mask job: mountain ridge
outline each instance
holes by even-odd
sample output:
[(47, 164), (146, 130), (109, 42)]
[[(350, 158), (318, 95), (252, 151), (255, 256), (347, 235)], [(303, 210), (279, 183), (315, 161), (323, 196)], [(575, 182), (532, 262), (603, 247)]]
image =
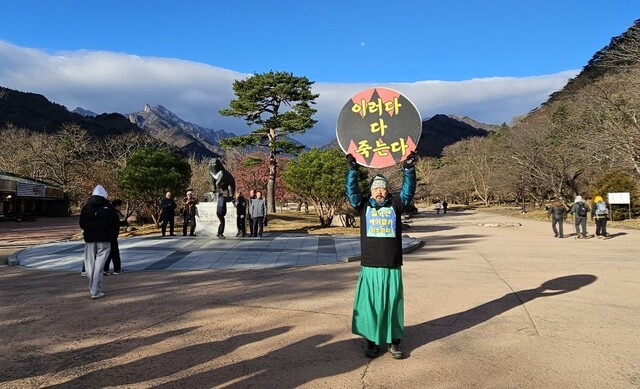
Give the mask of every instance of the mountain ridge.
[(219, 156), (222, 151), (220, 145), (220, 140), (227, 137), (237, 136), (234, 134), (223, 130), (215, 131), (184, 120), (168, 109), (161, 105), (150, 105), (146, 103), (142, 111), (128, 114), (128, 119), (133, 123), (144, 129), (153, 136), (159, 139), (166, 139), (178, 147), (186, 147), (188, 144), (192, 147), (200, 146), (210, 151), (203, 153), (211, 156)]

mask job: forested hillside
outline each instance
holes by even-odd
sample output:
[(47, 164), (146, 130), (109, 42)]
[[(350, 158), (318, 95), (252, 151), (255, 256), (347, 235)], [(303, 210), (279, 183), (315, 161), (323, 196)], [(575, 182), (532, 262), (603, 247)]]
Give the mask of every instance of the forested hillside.
[(445, 197), (459, 201), (480, 200), (488, 204), (503, 201), (521, 201), (523, 197), (530, 198), (540, 204), (553, 197), (560, 197), (570, 203), (577, 194), (589, 197), (610, 192), (632, 192), (632, 196), (637, 200), (640, 177), (640, 125), (638, 121), (640, 110), (640, 22), (636, 21), (628, 31), (612, 39), (610, 44), (597, 52), (578, 75), (561, 90), (553, 94), (546, 102), (510, 127), (504, 127), (487, 138), (474, 138), (446, 147), (441, 160), (424, 160), (421, 166), (423, 177), (422, 183), (428, 196)]

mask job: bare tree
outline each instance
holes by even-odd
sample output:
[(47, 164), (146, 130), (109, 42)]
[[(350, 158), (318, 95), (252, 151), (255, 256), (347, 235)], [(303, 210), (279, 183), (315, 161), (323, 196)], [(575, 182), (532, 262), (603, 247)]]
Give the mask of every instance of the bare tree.
[[(196, 194), (200, 198), (206, 193), (211, 191), (211, 186), (209, 180), (209, 166), (211, 159), (207, 158), (200, 159), (195, 157), (196, 156), (191, 156), (188, 160), (191, 167), (192, 174), (189, 186)], [(177, 196), (183, 194), (173, 194)]]
[(485, 205), (489, 205), (494, 191), (496, 171), (500, 168), (496, 154), (493, 140), (489, 138), (484, 138), (474, 137), (456, 143), (448, 147), (443, 151), (444, 157), (448, 159), (460, 168), (460, 173), (464, 179), (468, 181), (475, 194)]
[(625, 73), (605, 77), (599, 82), (583, 89), (580, 93), (579, 97), (583, 111), (581, 123), (585, 134), (585, 140), (591, 153), (592, 160), (605, 170), (614, 168), (632, 172), (640, 179), (640, 125), (637, 121), (640, 117), (640, 98), (634, 85), (640, 80), (640, 71), (630, 71)]

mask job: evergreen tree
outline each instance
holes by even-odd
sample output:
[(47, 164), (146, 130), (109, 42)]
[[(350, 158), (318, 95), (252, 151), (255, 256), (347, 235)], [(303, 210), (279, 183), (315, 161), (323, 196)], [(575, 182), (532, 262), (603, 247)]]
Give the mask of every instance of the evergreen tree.
[(176, 154), (166, 149), (152, 150), (145, 147), (133, 153), (127, 161), (126, 165), (118, 177), (119, 182), (124, 194), (128, 198), (138, 200), (143, 203), (147, 211), (149, 211), (154, 222), (157, 226), (161, 209), (160, 203), (166, 192), (170, 191), (175, 195), (185, 192), (191, 176), (191, 168), (189, 163)]
[(285, 138), (290, 134), (302, 134), (312, 127), (316, 122), (312, 117), (316, 110), (311, 107), (318, 95), (311, 92), (312, 82), (305, 77), (296, 77), (292, 73), (271, 71), (266, 73), (256, 74), (244, 80), (236, 80), (233, 84), (233, 90), (237, 98), (229, 102), (229, 108), (220, 110), (221, 115), (228, 116), (243, 117), (249, 126), (258, 126), (248, 135), (224, 139), (221, 143), (224, 148), (257, 146), (267, 148), (269, 152), (269, 178), (267, 188), (267, 201), (270, 213), (276, 212), (275, 201), (277, 166), (277, 155), (281, 153), (294, 154), (305, 148)]
[[(325, 227), (330, 226), (337, 209), (347, 201), (345, 186), (346, 175), (349, 167), (345, 160), (344, 153), (338, 149), (327, 149), (321, 150), (315, 148), (300, 155), (297, 161), (290, 161), (283, 175), (284, 180), (289, 190), (297, 194), (303, 199), (313, 204), (318, 215), (321, 226)], [(359, 183), (361, 188), (366, 188), (367, 169), (359, 169)]]

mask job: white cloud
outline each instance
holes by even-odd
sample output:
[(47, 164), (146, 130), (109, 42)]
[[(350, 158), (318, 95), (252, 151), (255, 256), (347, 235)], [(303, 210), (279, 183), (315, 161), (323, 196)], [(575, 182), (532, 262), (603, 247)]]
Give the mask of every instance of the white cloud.
[[(98, 113), (107, 112), (129, 113), (142, 110), (145, 104), (161, 104), (182, 118), (208, 128), (221, 129), (241, 134), (249, 131), (242, 119), (219, 116), (218, 110), (226, 107), (233, 97), (232, 82), (249, 75), (204, 64), (174, 59), (137, 56), (111, 52), (79, 51), (50, 54), (43, 51), (16, 46), (0, 40), (0, 85), (17, 90), (42, 94), (52, 101), (73, 109), (78, 106)], [(510, 77), (495, 77), (453, 82), (437, 81), (422, 81), (411, 83), (375, 84), (398, 90), (410, 98), (418, 108), (424, 119), (438, 113), (465, 115), (487, 123), (509, 122), (513, 116), (526, 113), (546, 100), (549, 94), (562, 88), (569, 78), (578, 74), (576, 69), (555, 74), (520, 78)], [(317, 101), (316, 127), (297, 138), (309, 145), (323, 145), (335, 138), (335, 125), (340, 109), (355, 93), (375, 85), (369, 84), (348, 84), (316, 83), (313, 88), (320, 96)]]

